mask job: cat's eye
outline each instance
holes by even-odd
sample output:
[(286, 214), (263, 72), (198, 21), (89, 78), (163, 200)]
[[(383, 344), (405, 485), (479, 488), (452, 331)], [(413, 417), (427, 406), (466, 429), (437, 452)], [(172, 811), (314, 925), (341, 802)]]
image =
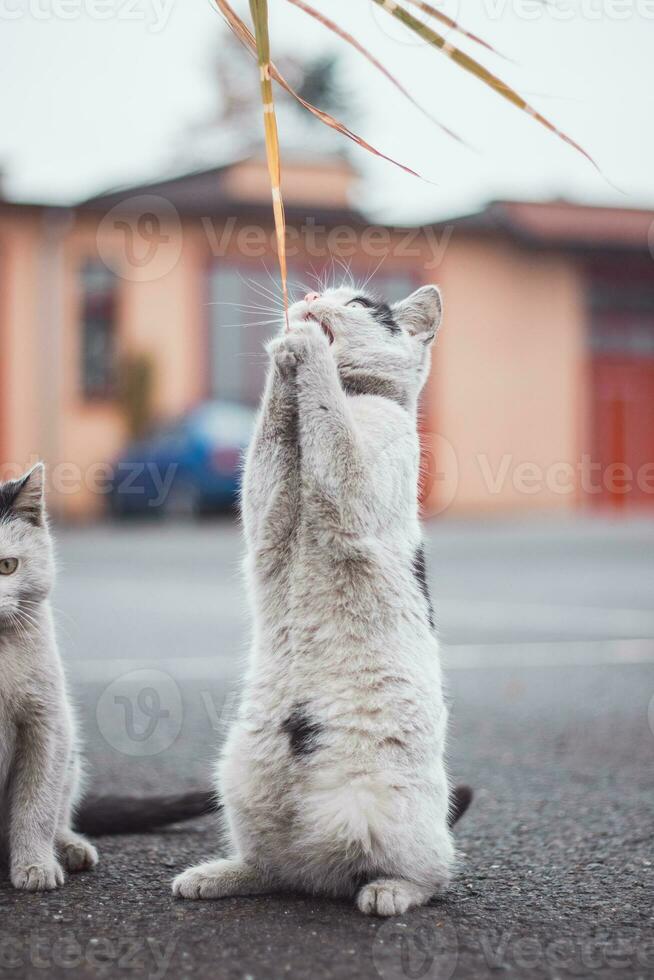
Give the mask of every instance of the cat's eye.
[(375, 308), (377, 304), (373, 301), (364, 296), (355, 296), (352, 300), (348, 301), (345, 305), (352, 308), (365, 309), (369, 309), (371, 310)]
[(5, 576), (13, 574), (16, 570), (18, 566), (18, 559), (14, 558), (4, 558), (0, 560), (0, 575), (5, 575)]

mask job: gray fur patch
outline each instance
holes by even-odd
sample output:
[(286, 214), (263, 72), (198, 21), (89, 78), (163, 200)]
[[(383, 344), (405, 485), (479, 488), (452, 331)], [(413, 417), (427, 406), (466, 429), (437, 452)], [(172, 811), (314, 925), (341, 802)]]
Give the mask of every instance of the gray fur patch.
[(342, 374), (340, 378), (343, 389), (347, 395), (374, 395), (387, 398), (405, 407), (405, 400), (401, 388), (391, 380), (360, 371)]
[(41, 483), (36, 468), (21, 478), (0, 484), (0, 520), (5, 520), (12, 517), (21, 518), (36, 527), (42, 526), (44, 516)]
[(412, 568), (414, 575), (427, 604), (428, 619), (430, 627), (434, 629), (435, 627), (433, 606), (426, 575), (426, 564), (424, 550), (422, 544), (417, 550), (414, 556)]
[(12, 515), (14, 506), (17, 498), (28, 477), (23, 477), (22, 479), (9, 481), (0, 485), (0, 520), (4, 519)]
[(371, 314), (376, 321), (394, 334), (399, 334), (401, 329), (396, 321), (390, 306), (385, 301), (372, 299), (366, 296), (360, 295), (351, 300), (351, 303), (355, 302), (368, 309)]

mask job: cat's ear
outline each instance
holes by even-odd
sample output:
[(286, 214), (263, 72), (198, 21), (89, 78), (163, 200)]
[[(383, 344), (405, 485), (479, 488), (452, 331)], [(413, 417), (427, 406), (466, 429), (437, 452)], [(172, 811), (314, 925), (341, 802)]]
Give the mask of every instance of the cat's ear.
[(393, 310), (397, 320), (408, 333), (428, 344), (433, 341), (440, 326), (442, 318), (442, 301), (440, 291), (436, 285), (427, 285), (418, 289), (405, 299), (395, 304)]
[(2, 487), (3, 495), (11, 497), (10, 511), (14, 515), (22, 518), (35, 526), (43, 526), (45, 522), (44, 487), (45, 477), (45, 468), (43, 463), (37, 463), (26, 475)]

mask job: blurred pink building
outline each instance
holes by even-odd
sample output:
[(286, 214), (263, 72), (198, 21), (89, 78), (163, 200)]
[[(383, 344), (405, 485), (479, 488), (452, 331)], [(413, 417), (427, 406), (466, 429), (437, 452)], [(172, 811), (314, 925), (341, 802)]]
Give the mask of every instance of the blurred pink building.
[[(445, 297), (445, 317), (423, 406), (424, 502), (427, 514), (571, 509), (597, 505), (629, 510), (654, 506), (654, 213), (553, 203), (495, 203), (480, 213), (410, 230), (369, 225), (356, 208), (356, 178), (345, 160), (286, 160), (284, 177), (291, 279), (313, 289), (313, 274), (339, 280), (344, 266), (393, 300), (425, 282), (439, 282)], [(131, 361), (148, 362), (153, 383), (146, 396), (151, 419), (169, 419), (209, 396), (256, 404), (265, 370), (262, 341), (274, 332), (279, 302), (267, 172), (262, 161), (248, 158), (224, 167), (105, 194), (68, 209), (0, 201), (0, 457), (7, 475), (41, 457), (49, 463), (52, 508), (65, 518), (90, 518), (103, 511), (102, 481), (131, 432), (122, 379)]]

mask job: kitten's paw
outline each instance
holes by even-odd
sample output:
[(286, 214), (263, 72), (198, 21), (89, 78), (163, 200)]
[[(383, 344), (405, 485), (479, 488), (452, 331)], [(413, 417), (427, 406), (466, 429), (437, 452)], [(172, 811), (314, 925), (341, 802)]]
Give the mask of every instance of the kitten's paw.
[(186, 870), (175, 878), (172, 885), (173, 894), (177, 897), (189, 899), (213, 899), (229, 895), (230, 891), (225, 887), (226, 883), (217, 867), (220, 862), (209, 862)]
[(292, 325), (284, 335), (272, 341), (268, 346), (268, 351), (283, 376), (287, 377), (293, 374), (299, 365), (311, 355), (312, 351), (328, 347), (329, 343), (318, 323), (314, 321), (302, 321)]
[(216, 880), (214, 875), (207, 871), (207, 865), (200, 865), (193, 868), (189, 868), (174, 879), (172, 885), (173, 896), (189, 899), (211, 898), (216, 897), (215, 892)]
[(61, 860), (65, 868), (70, 872), (76, 872), (90, 869), (96, 866), (99, 860), (97, 849), (83, 837), (71, 832), (58, 842)]
[(273, 340), (268, 344), (267, 349), (269, 355), (283, 378), (288, 378), (292, 377), (296, 370), (299, 362), (296, 353), (286, 342), (286, 337), (280, 337)]
[(248, 895), (259, 894), (270, 889), (267, 881), (262, 878), (257, 871), (238, 859), (220, 859), (190, 868), (175, 878), (172, 887), (173, 894), (178, 897), (190, 899), (214, 899), (237, 895)]
[(312, 350), (325, 348), (329, 347), (329, 341), (320, 324), (315, 320), (303, 320), (292, 324), (283, 338), (292, 348), (301, 360)]
[(51, 861), (13, 866), (11, 870), (11, 881), (14, 887), (18, 889), (32, 892), (53, 890), (64, 884), (64, 874), (60, 864), (53, 858)]
[(371, 883), (361, 888), (356, 899), (357, 906), (362, 913), (370, 915), (387, 916), (400, 915), (412, 907), (424, 904), (429, 900), (430, 896), (429, 892), (422, 888), (409, 882), (388, 879)]

